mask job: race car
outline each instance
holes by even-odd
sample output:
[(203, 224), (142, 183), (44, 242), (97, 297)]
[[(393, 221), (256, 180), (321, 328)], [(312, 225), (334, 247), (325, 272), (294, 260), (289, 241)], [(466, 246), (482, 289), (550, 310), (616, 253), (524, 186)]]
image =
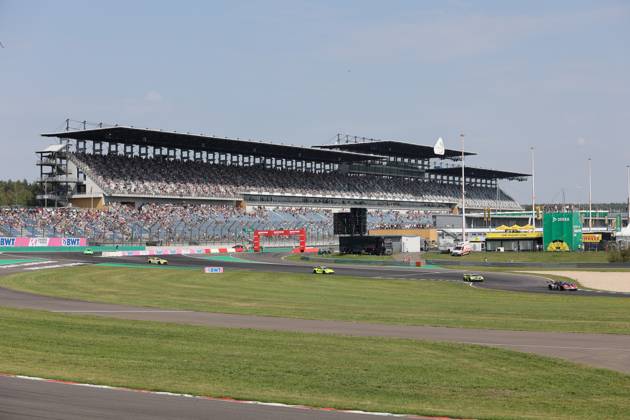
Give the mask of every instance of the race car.
[(463, 276), (463, 281), (470, 282), (482, 282), (484, 281), (484, 277), (483, 276), (479, 274), (465, 273)]
[(569, 291), (577, 291), (578, 289), (576, 284), (563, 281), (553, 281), (548, 284), (548, 290)]
[(94, 255), (94, 251), (90, 248), (85, 248), (83, 252), (83, 255)]
[(313, 268), (313, 274), (333, 274), (335, 273), (333, 269), (325, 266), (318, 266)]
[(163, 265), (167, 265), (168, 263), (168, 261), (166, 259), (155, 256), (152, 256), (148, 258), (147, 263), (152, 264)]

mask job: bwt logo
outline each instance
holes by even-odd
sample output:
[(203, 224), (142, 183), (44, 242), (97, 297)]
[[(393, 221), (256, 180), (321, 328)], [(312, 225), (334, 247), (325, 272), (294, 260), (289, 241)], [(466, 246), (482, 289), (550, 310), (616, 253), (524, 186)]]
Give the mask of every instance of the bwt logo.
[(568, 222), (571, 220), (567, 217), (553, 217), (552, 220), (552, 222)]
[(79, 246), (80, 244), (80, 239), (78, 238), (63, 238), (62, 241), (63, 246)]
[(14, 247), (15, 245), (15, 238), (7, 238), (4, 237), (0, 238), (0, 246), (10, 247)]

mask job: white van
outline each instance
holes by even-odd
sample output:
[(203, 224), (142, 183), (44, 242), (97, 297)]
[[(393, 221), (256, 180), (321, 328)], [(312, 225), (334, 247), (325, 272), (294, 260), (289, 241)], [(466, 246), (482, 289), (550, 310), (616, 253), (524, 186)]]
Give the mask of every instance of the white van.
[(472, 248), (470, 244), (466, 243), (460, 243), (455, 247), (451, 250), (450, 255), (453, 256), (463, 256), (469, 254), (472, 250)]

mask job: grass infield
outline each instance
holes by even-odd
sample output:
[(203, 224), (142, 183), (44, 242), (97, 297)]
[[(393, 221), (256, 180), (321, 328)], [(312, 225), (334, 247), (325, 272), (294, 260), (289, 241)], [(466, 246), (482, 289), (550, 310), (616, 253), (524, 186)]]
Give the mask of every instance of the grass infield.
[(502, 252), (474, 252), (464, 256), (456, 257), (450, 255), (437, 252), (429, 252), (422, 255), (422, 258), (428, 260), (449, 260), (465, 262), (481, 262), (487, 259), (487, 262), (536, 262), (553, 264), (554, 263), (607, 263), (607, 252)]
[(47, 295), (94, 301), (161, 308), (312, 319), (344, 320), (379, 323), (516, 330), (630, 334), (630, 298), (601, 297), (508, 292), (473, 288), (462, 282), (363, 279), (339, 276), (317, 276), (310, 274), (270, 273), (254, 271), (228, 271), (222, 274), (204, 274), (198, 270), (178, 270), (118, 267), (92, 267), (85, 266), (44, 271), (26, 272), (0, 278), (0, 286)]
[(480, 346), (448, 344), (395, 339), (340, 337), (324, 335), (197, 327), (147, 322), (138, 322), (0, 308), (0, 372), (143, 389), (340, 408), (473, 418), (552, 418), (557, 419), (628, 418), (630, 411), (630, 376), (606, 370), (583, 367), (559, 360)]

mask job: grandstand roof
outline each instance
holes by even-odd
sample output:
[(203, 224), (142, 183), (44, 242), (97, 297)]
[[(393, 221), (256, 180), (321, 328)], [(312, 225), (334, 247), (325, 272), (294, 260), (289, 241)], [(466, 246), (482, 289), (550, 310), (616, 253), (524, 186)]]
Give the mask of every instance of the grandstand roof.
[[(423, 159), (438, 158), (455, 159), (461, 157), (461, 151), (450, 149), (446, 149), (444, 155), (435, 155), (433, 146), (419, 145), (405, 142), (386, 140), (352, 143), (315, 146), (324, 149), (334, 149), (359, 153), (368, 153), (383, 156), (401, 157), (415, 159)], [(474, 155), (477, 153), (469, 152), (465, 152), (465, 155)]]
[(113, 142), (124, 144), (186, 149), (280, 158), (331, 163), (338, 163), (379, 159), (380, 157), (368, 154), (349, 151), (329, 150), (300, 146), (277, 144), (266, 142), (225, 138), (187, 133), (181, 133), (150, 129), (145, 129), (123, 126), (110, 127), (40, 134), (44, 137), (54, 137), (90, 141)]
[[(507, 171), (502, 171), (490, 169), (470, 167), (466, 166), (465, 169), (465, 175), (467, 178), (490, 179), (522, 180), (527, 177), (532, 176), (529, 174)], [(442, 168), (436, 168), (428, 169), (427, 172), (439, 175), (454, 176), (461, 176), (462, 167), (446, 167)]]

